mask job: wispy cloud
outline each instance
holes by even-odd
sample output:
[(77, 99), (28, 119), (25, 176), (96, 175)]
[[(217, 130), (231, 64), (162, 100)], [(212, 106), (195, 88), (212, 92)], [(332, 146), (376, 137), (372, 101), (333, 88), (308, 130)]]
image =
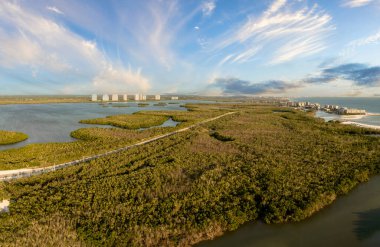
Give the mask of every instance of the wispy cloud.
[(346, 80), (351, 81), (355, 84), (359, 86), (373, 87), (380, 86), (380, 66), (369, 66), (365, 64), (355, 63), (351, 63), (347, 64), (343, 64), (338, 66), (327, 68), (322, 70), (318, 76), (315, 76), (304, 79), (304, 82), (309, 83), (327, 83), (339, 80)]
[(306, 6), (296, 8), (294, 4), (287, 5), (287, 0), (275, 0), (260, 17), (250, 16), (246, 22), (236, 29), (228, 32), (224, 36), (216, 46), (218, 51), (222, 51), (225, 49), (233, 49), (238, 50), (229, 60), (230, 63), (248, 61), (260, 51), (249, 53), (249, 50), (261, 48), (261, 52), (270, 57), (269, 64), (276, 64), (311, 55), (324, 50), (327, 46), (325, 42), (325, 37), (335, 28), (331, 23), (332, 17), (315, 5), (310, 8)]
[[(103, 84), (115, 81), (119, 82), (123, 81), (120, 87), (125, 83), (129, 83), (141, 88), (145, 88), (149, 86), (148, 80), (142, 75), (140, 70), (134, 71), (130, 69), (126, 69), (122, 66), (115, 66), (111, 61), (107, 60), (105, 55), (98, 47), (95, 41), (87, 40), (81, 37), (53, 21), (37, 14), (12, 2), (1, 1), (0, 4), (1, 13), (0, 18), (0, 65), (11, 70), (16, 70), (21, 67), (29, 67), (32, 77), (45, 76), (49, 74), (59, 78), (68, 74), (78, 80), (84, 78), (88, 81), (93, 81), (92, 88), (105, 88), (99, 82), (103, 81)], [(43, 80), (48, 80), (48, 78), (43, 78)]]
[(47, 6), (46, 9), (55, 13), (63, 15), (64, 13), (56, 7), (54, 6)]
[(228, 78), (216, 78), (210, 86), (213, 87), (217, 87), (221, 89), (223, 93), (228, 94), (252, 94), (275, 93), (282, 93), (290, 89), (298, 88), (299, 85), (279, 80), (272, 80), (266, 81), (259, 83), (253, 83), (249, 81), (239, 79), (237, 78), (232, 77)]
[[(120, 22), (125, 29), (126, 33), (123, 32), (119, 38), (120, 46), (124, 48), (127, 53), (135, 58), (139, 61), (145, 63), (153, 63), (164, 67), (167, 71), (171, 71), (174, 67), (180, 64), (175, 47), (179, 46), (182, 39), (178, 37), (183, 31), (183, 27), (186, 26), (193, 16), (200, 12), (200, 8), (195, 8), (189, 12), (184, 12), (181, 5), (175, 0), (171, 1), (149, 1), (149, 5), (144, 1), (138, 4), (139, 12), (116, 7), (116, 11)], [(196, 30), (200, 28), (197, 26)]]
[(355, 40), (351, 42), (350, 42), (348, 46), (360, 47), (361, 46), (372, 44), (379, 44), (380, 42), (380, 31), (378, 31), (378, 32), (367, 37)]
[(107, 67), (105, 67), (103, 71), (93, 79), (94, 87), (99, 91), (111, 93), (114, 92), (123, 92), (125, 93), (128, 89), (127, 93), (136, 92), (140, 91), (147, 92), (151, 87), (148, 79), (142, 75), (141, 67), (134, 72), (130, 67), (128, 69), (120, 68), (115, 68), (110, 65)]
[(201, 5), (203, 15), (205, 16), (209, 16), (212, 15), (216, 7), (216, 5), (215, 0), (208, 0), (204, 2), (203, 1), (202, 7)]
[(346, 45), (343, 48), (336, 59), (336, 61), (339, 65), (339, 63), (344, 63), (348, 58), (352, 57), (356, 54), (357, 50), (368, 45), (373, 45), (380, 44), (380, 31), (377, 32), (366, 37), (354, 40), (350, 42)]
[(355, 8), (365, 6), (375, 1), (376, 0), (345, 0), (342, 2), (342, 6), (350, 8)]

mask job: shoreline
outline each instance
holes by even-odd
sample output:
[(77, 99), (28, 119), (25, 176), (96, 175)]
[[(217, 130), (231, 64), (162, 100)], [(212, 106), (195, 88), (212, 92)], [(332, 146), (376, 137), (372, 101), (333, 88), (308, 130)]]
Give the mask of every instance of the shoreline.
[[(373, 129), (376, 130), (380, 130), (380, 125), (375, 125), (360, 123), (352, 121), (351, 120), (361, 119), (365, 117), (372, 116), (380, 116), (380, 113), (367, 113), (364, 115), (340, 115), (333, 113), (329, 113), (332, 115), (338, 116), (341, 118), (338, 118), (334, 119), (338, 121), (342, 124), (347, 125), (352, 125), (357, 127)], [(326, 117), (318, 116), (316, 115), (318, 114), (314, 114), (314, 117), (319, 118), (321, 118), (327, 121)]]
[(380, 126), (375, 125), (371, 125), (367, 124), (359, 123), (351, 121), (343, 121), (345, 122), (341, 122), (341, 124), (350, 125), (352, 125), (358, 127), (364, 128), (368, 128), (376, 130), (380, 130)]

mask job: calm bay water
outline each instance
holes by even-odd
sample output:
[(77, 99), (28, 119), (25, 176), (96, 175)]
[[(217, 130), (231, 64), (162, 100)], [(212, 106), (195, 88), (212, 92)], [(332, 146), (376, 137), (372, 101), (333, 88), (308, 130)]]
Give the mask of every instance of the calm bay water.
[[(328, 97), (311, 97), (307, 98), (297, 98), (293, 100), (298, 101), (308, 101), (314, 103), (320, 103), (321, 106), (326, 105), (338, 105), (344, 107), (361, 109), (365, 109), (369, 113), (375, 113), (380, 114), (380, 97), (338, 97), (334, 98)], [(334, 114), (324, 113), (326, 112), (319, 111), (315, 116), (323, 118), (327, 120), (333, 120), (350, 121), (365, 124), (380, 126), (380, 116), (365, 116), (361, 117), (347, 116), (342, 116)]]
[[(136, 103), (119, 103), (107, 104), (106, 107), (95, 103), (79, 103), (57, 104), (26, 104), (0, 105), (0, 130), (6, 130), (19, 131), (28, 134), (29, 138), (25, 141), (16, 144), (0, 146), (0, 150), (19, 147), (32, 143), (55, 142), (69, 142), (76, 139), (70, 137), (70, 132), (80, 128), (97, 126), (100, 127), (108, 127), (103, 125), (92, 125), (79, 123), (79, 120), (104, 117), (109, 115), (124, 114), (130, 114), (137, 111), (172, 110), (187, 110), (180, 104), (191, 103), (195, 101), (179, 101), (174, 104), (168, 104), (165, 106), (154, 106), (155, 102), (147, 102), (150, 106), (142, 107), (138, 107)], [(130, 107), (112, 107), (112, 105), (127, 105)], [(164, 126), (175, 125), (175, 123), (170, 121)]]
[(368, 183), (361, 184), (347, 195), (339, 198), (331, 205), (317, 213), (310, 218), (298, 223), (294, 223), (271, 225), (264, 224), (259, 222), (246, 224), (234, 232), (230, 232), (214, 240), (202, 242), (198, 247), (227, 247), (231, 246), (252, 247), (295, 247), (312, 246), (334, 247), (338, 246), (353, 247), (376, 247), (380, 246), (380, 175), (370, 179)]

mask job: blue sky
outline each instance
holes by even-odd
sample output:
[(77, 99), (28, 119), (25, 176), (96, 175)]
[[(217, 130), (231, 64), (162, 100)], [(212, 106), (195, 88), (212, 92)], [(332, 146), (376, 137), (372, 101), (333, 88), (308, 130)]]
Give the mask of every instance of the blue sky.
[(240, 94), (285, 96), (380, 96), (380, 0), (325, 0), (317, 1), (295, 0), (146, 0), (142, 1), (128, 0), (64, 0), (2, 0), (0, 4), (0, 94), (80, 94), (103, 93), (177, 93), (213, 95), (236, 95)]

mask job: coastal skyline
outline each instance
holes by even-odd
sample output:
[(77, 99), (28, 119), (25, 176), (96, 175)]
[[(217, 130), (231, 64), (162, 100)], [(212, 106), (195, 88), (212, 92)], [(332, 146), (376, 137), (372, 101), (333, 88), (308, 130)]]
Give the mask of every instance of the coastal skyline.
[(297, 0), (251, 1), (247, 0), (233, 1), (223, 0), (175, 1), (40, 1), (19, 1), (0, 1), (0, 94), (52, 94), (131, 93), (137, 92), (224, 95), (323, 96), (380, 96), (380, 0), (307, 1)]

